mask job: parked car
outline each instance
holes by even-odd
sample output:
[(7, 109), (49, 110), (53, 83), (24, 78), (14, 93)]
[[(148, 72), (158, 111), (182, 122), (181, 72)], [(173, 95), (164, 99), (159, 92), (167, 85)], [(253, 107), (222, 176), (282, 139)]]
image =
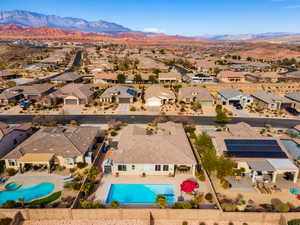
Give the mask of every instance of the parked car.
[(239, 103), (234, 103), (233, 106), (238, 110), (242, 110), (243, 108), (241, 104)]
[(20, 101), (19, 106), (23, 109), (25, 109), (26, 108), (34, 102), (30, 100), (26, 100), (21, 102)]
[(299, 116), (300, 115), (300, 111), (299, 113), (295, 108), (289, 107), (287, 107), (286, 110), (288, 112), (295, 116)]

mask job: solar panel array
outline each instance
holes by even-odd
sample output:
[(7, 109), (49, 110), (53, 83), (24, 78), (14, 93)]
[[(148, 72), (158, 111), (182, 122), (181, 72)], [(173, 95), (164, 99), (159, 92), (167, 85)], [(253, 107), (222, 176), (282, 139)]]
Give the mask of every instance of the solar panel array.
[(229, 157), (244, 158), (287, 158), (287, 155), (284, 153), (279, 145), (276, 140), (240, 140), (226, 139), (225, 142), (227, 149), (227, 154)]

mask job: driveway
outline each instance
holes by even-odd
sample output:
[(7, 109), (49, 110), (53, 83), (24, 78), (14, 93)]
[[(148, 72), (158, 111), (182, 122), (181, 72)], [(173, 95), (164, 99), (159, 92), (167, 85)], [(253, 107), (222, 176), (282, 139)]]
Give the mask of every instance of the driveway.
[(116, 113), (121, 113), (130, 111), (129, 110), (129, 104), (125, 103), (120, 103), (117, 108), (116, 111)]
[(243, 110), (237, 110), (234, 106), (230, 105), (227, 105), (228, 109), (234, 113), (232, 114), (235, 114), (239, 117), (254, 117), (252, 116), (245, 111)]

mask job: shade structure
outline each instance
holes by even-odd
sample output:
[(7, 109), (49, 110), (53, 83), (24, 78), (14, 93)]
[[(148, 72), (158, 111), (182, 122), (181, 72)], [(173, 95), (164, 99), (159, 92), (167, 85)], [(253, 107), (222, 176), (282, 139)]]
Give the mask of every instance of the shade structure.
[(183, 182), (180, 186), (181, 186), (181, 190), (188, 193), (193, 191), (193, 190), (197, 188), (197, 182), (191, 180), (187, 180)]

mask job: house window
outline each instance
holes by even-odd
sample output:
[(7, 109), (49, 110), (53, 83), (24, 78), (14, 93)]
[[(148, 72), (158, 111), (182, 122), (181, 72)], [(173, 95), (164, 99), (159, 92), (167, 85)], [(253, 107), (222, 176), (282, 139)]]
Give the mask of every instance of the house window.
[(163, 165), (163, 171), (169, 171), (169, 165)]
[(126, 165), (118, 165), (118, 171), (126, 171), (127, 170)]
[(135, 165), (132, 165), (131, 168), (133, 170), (135, 170)]
[(161, 165), (155, 165), (155, 171), (161, 171)]
[(16, 166), (16, 161), (14, 160), (8, 160), (8, 165), (11, 166)]

